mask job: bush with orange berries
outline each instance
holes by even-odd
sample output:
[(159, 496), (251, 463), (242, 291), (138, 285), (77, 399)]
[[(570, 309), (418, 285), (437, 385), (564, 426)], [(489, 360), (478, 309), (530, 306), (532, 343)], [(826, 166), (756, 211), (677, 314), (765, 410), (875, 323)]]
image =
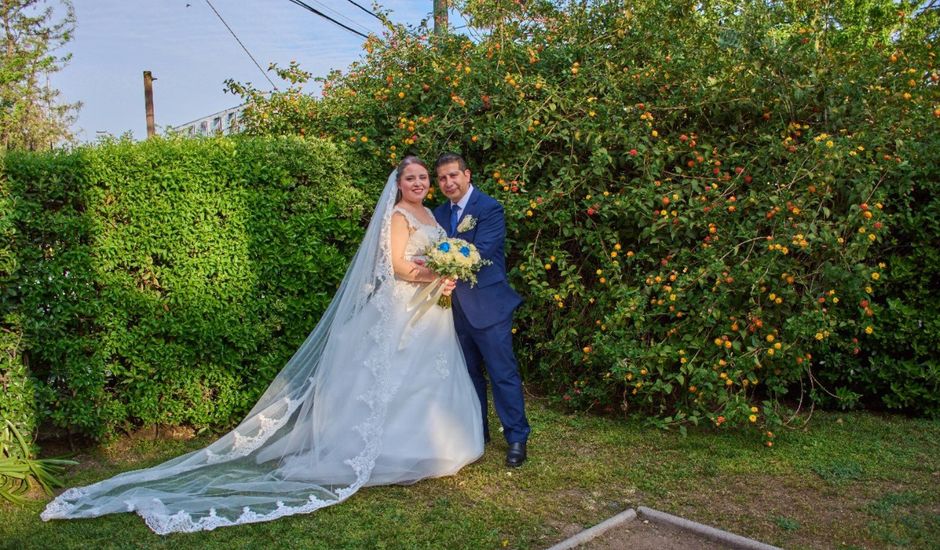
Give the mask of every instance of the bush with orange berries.
[[(890, 0), (783, 3), (745, 1), (714, 3), (683, 1), (556, 3), (467, 0), (458, 4), (476, 35), (428, 35), (427, 30), (390, 27), (386, 36), (367, 39), (365, 59), (325, 80), (322, 99), (289, 101), (298, 89), (265, 97), (240, 88), (255, 103), (246, 121), (250, 132), (304, 133), (347, 142), (362, 160), (357, 177), (363, 187), (378, 186), (402, 155), (413, 152), (431, 160), (446, 149), (462, 152), (471, 164), (474, 184), (503, 202), (507, 216), (511, 280), (527, 300), (517, 315), (517, 350), (527, 381), (576, 408), (641, 412), (662, 426), (696, 424), (752, 426), (764, 433), (784, 421), (788, 409), (808, 394), (818, 401), (850, 406), (867, 400), (927, 412), (940, 412), (935, 344), (940, 328), (919, 302), (938, 279), (938, 93), (936, 55), (930, 44), (940, 28), (936, 11)], [(887, 355), (910, 337), (918, 347)]]

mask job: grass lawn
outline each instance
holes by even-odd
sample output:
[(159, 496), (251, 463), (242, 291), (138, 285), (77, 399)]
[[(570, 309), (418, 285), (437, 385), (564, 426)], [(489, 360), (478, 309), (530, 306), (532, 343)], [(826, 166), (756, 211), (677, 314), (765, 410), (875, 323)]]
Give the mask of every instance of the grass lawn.
[[(505, 443), (493, 441), (483, 459), (450, 478), (424, 481), (414, 485), (363, 489), (344, 503), (307, 515), (201, 533), (162, 537), (152, 534), (135, 514), (123, 514), (94, 519), (44, 523), (37, 517), (48, 499), (40, 498), (22, 508), (0, 503), (0, 547), (5, 548), (465, 548), (544, 548), (629, 507), (648, 506), (787, 548), (940, 548), (940, 422), (864, 413), (815, 413), (808, 430), (780, 433), (772, 450), (751, 435), (705, 429), (691, 429), (686, 437), (629, 422), (556, 411), (537, 399), (529, 398), (530, 459), (522, 468), (510, 471), (503, 466)], [(65, 476), (69, 486), (87, 484), (126, 470), (148, 466), (203, 445), (209, 440), (136, 437), (123, 438), (106, 447), (87, 449), (76, 457), (81, 463)]]

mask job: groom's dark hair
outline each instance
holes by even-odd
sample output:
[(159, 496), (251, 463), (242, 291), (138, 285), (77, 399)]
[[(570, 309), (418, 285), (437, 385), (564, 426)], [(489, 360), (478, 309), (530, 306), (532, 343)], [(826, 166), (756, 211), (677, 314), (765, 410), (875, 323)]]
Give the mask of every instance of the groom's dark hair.
[(460, 170), (463, 171), (468, 170), (467, 165), (463, 157), (456, 153), (448, 152), (441, 155), (437, 160), (435, 164), (435, 172), (442, 166), (451, 163), (456, 162)]

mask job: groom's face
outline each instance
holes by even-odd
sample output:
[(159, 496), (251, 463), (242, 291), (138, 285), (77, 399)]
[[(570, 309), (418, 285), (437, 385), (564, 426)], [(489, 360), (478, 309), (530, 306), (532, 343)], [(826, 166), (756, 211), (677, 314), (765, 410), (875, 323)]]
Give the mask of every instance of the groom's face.
[(471, 174), (469, 169), (461, 170), (458, 162), (452, 162), (441, 166), (437, 168), (437, 174), (438, 182), (441, 192), (453, 202), (459, 202), (468, 191), (470, 184), (470, 178)]

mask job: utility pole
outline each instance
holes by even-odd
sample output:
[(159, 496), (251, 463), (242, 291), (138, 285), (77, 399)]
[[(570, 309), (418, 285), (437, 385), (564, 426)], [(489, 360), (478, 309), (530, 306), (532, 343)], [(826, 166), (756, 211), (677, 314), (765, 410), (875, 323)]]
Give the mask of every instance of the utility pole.
[(151, 71), (143, 71), (144, 84), (145, 104), (146, 113), (147, 137), (150, 138), (154, 136), (155, 132), (153, 97), (152, 81), (155, 80), (152, 76)]
[(434, 0), (433, 4), (434, 30), (435, 34), (442, 34), (447, 32), (448, 24), (448, 0)]

